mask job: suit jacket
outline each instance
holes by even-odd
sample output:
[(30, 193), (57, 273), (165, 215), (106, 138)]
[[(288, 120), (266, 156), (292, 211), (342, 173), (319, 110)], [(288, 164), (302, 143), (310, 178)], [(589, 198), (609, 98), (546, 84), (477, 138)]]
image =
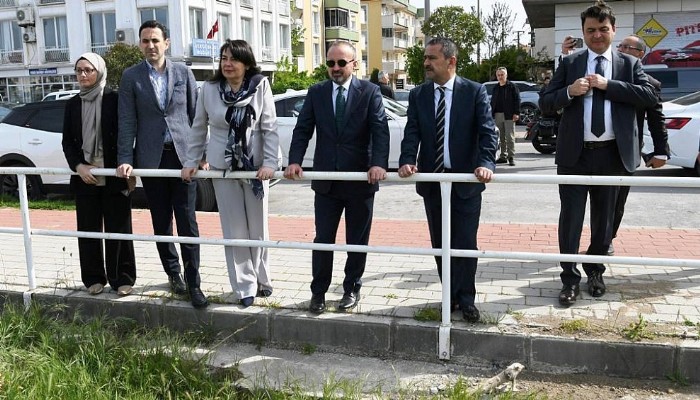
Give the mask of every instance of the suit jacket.
[(119, 90), (119, 149), (118, 160), (119, 164), (127, 163), (137, 168), (154, 169), (159, 167), (164, 143), (164, 132), (169, 128), (179, 160), (184, 164), (187, 140), (195, 113), (197, 94), (197, 88), (194, 76), (187, 66), (166, 59), (166, 71), (168, 79), (167, 97), (165, 110), (161, 109), (149, 76), (149, 68), (145, 61), (129, 68), (122, 74)]
[[(657, 101), (653, 87), (647, 76), (642, 70), (640, 61), (632, 56), (612, 51), (612, 77), (608, 81), (608, 86), (605, 92), (605, 99), (611, 101), (611, 117), (617, 145), (623, 165), (628, 172), (634, 172), (640, 161), (639, 137), (640, 133), (636, 121), (636, 108), (652, 107)], [(567, 89), (575, 80), (585, 76), (587, 71), (588, 50), (575, 53), (562, 59), (543, 95), (541, 102), (544, 112), (552, 112), (563, 108), (557, 139), (556, 165), (571, 167), (577, 163), (583, 149), (583, 122), (584, 115), (583, 96), (577, 96), (569, 99)]]
[[(478, 167), (485, 167), (495, 171), (495, 156), (498, 140), (487, 92), (481, 84), (456, 76), (449, 118), (450, 123), (449, 148), (452, 173), (472, 173)], [(419, 172), (431, 172), (435, 169), (436, 153), (435, 93), (433, 81), (428, 81), (410, 91), (407, 123), (401, 145), (400, 165), (417, 165)], [(486, 186), (482, 183), (455, 183), (452, 190), (461, 198), (467, 198), (483, 191)], [(433, 190), (439, 190), (439, 183), (420, 182), (415, 185), (419, 195), (426, 196)]]
[(379, 83), (380, 91), (382, 95), (390, 98), (393, 99), (395, 98), (394, 92), (391, 86), (387, 85), (388, 84)]
[(646, 116), (648, 128), (653, 142), (654, 148), (653, 155), (663, 155), (670, 156), (670, 150), (667, 141), (668, 137), (667, 130), (665, 123), (665, 117), (663, 113), (662, 101), (660, 95), (661, 83), (651, 76), (647, 76), (654, 87), (657, 101), (652, 107), (641, 108), (637, 109), (637, 119), (639, 134), (640, 150), (643, 145), (643, 135), (642, 135), (645, 117)]
[[(335, 116), (333, 105), (333, 82), (329, 80), (314, 85), (309, 89), (303, 106), (294, 129), (289, 154), (289, 164), (301, 164), (310, 140), (316, 129), (316, 143), (313, 167), (315, 171), (335, 171), (366, 172), (372, 165), (388, 169), (388, 162), (390, 135), (386, 116), (379, 87), (367, 81), (360, 80), (353, 76), (348, 93), (344, 119), (344, 125), (340, 131), (336, 130)], [(379, 185), (356, 181), (343, 185), (346, 190), (366, 195), (376, 192)], [(312, 181), (312, 190), (321, 193), (328, 193), (333, 185), (333, 181)]]
[[(64, 154), (71, 170), (76, 171), (79, 164), (88, 164), (84, 157), (82, 147), (83, 143), (82, 128), (82, 100), (78, 94), (67, 101), (64, 117), (62, 144)], [(117, 168), (118, 115), (117, 111), (118, 103), (118, 94), (105, 87), (102, 101), (101, 120), (103, 154), (105, 168)], [(70, 179), (70, 190), (76, 194), (88, 194), (97, 186), (84, 184), (78, 175), (72, 175)], [(106, 177), (106, 186), (111, 192), (119, 192), (128, 188), (126, 179), (114, 177)]]

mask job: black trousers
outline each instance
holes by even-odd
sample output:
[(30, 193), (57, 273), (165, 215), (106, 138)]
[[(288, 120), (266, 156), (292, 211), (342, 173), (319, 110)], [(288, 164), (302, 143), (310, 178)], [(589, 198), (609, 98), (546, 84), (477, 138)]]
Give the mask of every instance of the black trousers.
[[(561, 254), (578, 254), (588, 196), (590, 196), (590, 219), (591, 241), (586, 251), (588, 255), (605, 255), (612, 240), (612, 236), (615, 204), (619, 190), (619, 186), (579, 185), (559, 185), (559, 191), (561, 206), (558, 229), (559, 248)], [(595, 149), (584, 149), (575, 166), (571, 167), (558, 166), (557, 171), (558, 175), (627, 175), (619, 154), (617, 146), (613, 145)], [(574, 262), (561, 262), (562, 271), (560, 275), (562, 282), (567, 285), (578, 284), (582, 277)], [(583, 268), (588, 276), (593, 272), (605, 272), (605, 266), (601, 263), (584, 263)]]
[(630, 191), (630, 186), (620, 186), (619, 189), (618, 195), (616, 200), (614, 217), (612, 237), (613, 238), (617, 237), (617, 233), (621, 224), (624, 215), (626, 202)]
[[(451, 249), (477, 250), (477, 237), (482, 199), (481, 193), (465, 199), (458, 197), (453, 190), (451, 196)], [(450, 277), (451, 281), (451, 298), (463, 307), (474, 305), (476, 294), (475, 277), (477, 269), (478, 258), (452, 257), (450, 261), (451, 269)], [(423, 198), (433, 248), (442, 248), (442, 211), (441, 194), (438, 185), (429, 194)], [(436, 256), (437, 269), (442, 280), (442, 257)]]
[[(79, 238), (78, 243), (82, 282), (87, 287), (97, 283), (104, 285), (108, 284), (116, 290), (121, 285), (134, 285), (136, 277), (135, 257), (133, 244), (132, 240), (104, 240), (104, 254), (103, 250), (103, 240), (95, 239)], [(121, 193), (115, 193), (104, 186), (90, 188), (89, 194), (76, 194), (76, 208), (77, 230), (87, 232), (132, 233), (131, 204), (131, 196), (125, 196)]]
[[(373, 211), (374, 193), (365, 195), (340, 190), (332, 191), (328, 193), (316, 193), (314, 203), (316, 236), (313, 243), (334, 244), (341, 216), (345, 211), (346, 244), (367, 245), (370, 235)], [(312, 251), (312, 274), (311, 293), (316, 294), (322, 294), (327, 292), (332, 279), (333, 251)], [(345, 275), (343, 287), (345, 293), (356, 292), (360, 290), (362, 283), (361, 279), (365, 269), (367, 254), (363, 253), (349, 252), (347, 258), (344, 271)], [(343, 185), (334, 182), (334, 187)]]
[[(177, 227), (178, 236), (191, 237), (198, 237), (199, 234), (195, 211), (196, 193), (196, 181), (186, 182), (179, 178), (142, 178), (143, 187), (148, 201), (155, 235), (173, 236), (173, 214)], [(184, 266), (184, 274), (185, 280), (190, 288), (200, 287), (200, 278), (198, 270), (200, 263), (200, 246), (196, 244), (180, 244)], [(182, 271), (178, 254), (174, 243), (157, 242), (156, 244), (160, 259), (165, 272), (170, 276), (178, 274)], [(174, 150), (164, 150), (159, 169), (172, 169), (181, 170), (182, 166)]]

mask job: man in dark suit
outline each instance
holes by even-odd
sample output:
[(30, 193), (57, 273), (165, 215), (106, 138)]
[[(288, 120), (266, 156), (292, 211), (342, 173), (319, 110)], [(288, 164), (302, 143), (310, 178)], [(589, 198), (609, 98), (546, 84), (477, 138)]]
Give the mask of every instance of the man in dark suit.
[[(184, 154), (190, 129), (195, 113), (197, 90), (195, 78), (190, 70), (183, 64), (176, 64), (165, 58), (165, 52), (170, 46), (166, 27), (156, 21), (145, 21), (139, 29), (140, 47), (146, 60), (125, 70), (121, 79), (119, 91), (119, 109), (118, 176), (128, 177), (134, 167), (148, 169), (182, 169), (181, 158)], [(143, 187), (147, 196), (155, 235), (173, 236), (172, 218), (174, 213), (179, 236), (199, 237), (195, 212), (196, 182), (187, 182), (177, 178), (142, 178)], [(180, 275), (181, 267), (175, 245), (171, 243), (156, 243), (162, 264), (168, 276), (171, 290), (177, 294), (189, 294), (194, 307), (201, 308), (208, 306), (208, 301), (200, 289), (200, 278), (198, 270), (200, 262), (199, 244), (181, 244), (186, 284)]]
[[(587, 49), (563, 58), (541, 100), (545, 113), (563, 109), (559, 130), (556, 155), (557, 173), (561, 175), (624, 175), (634, 172), (640, 161), (639, 136), (636, 115), (636, 108), (653, 106), (657, 101), (652, 86), (637, 59), (628, 55), (612, 51), (611, 46), (615, 31), (615, 17), (611, 9), (601, 0), (581, 13), (582, 30)], [(588, 194), (591, 198), (591, 242), (585, 254), (605, 255), (611, 242), (614, 208), (619, 187), (613, 186), (559, 185), (561, 207), (558, 232), (560, 252), (565, 255), (578, 253)], [(574, 262), (561, 262), (563, 287), (559, 295), (560, 304), (566, 306), (574, 304), (578, 295), (581, 276)], [(606, 290), (603, 278), (605, 267), (602, 263), (584, 263), (583, 268), (588, 277), (588, 293), (594, 297), (603, 296)]]
[[(345, 212), (347, 244), (367, 245), (369, 238), (372, 218), (374, 195), (378, 188), (378, 181), (385, 179), (388, 162), (390, 134), (380, 91), (377, 85), (358, 79), (352, 75), (357, 63), (355, 49), (349, 42), (337, 41), (328, 48), (326, 65), (331, 79), (313, 86), (309, 90), (294, 130), (289, 153), (289, 164), (284, 174), (287, 179), (301, 177), (303, 173), (301, 165), (310, 139), (316, 130), (316, 143), (313, 167), (315, 171), (342, 171), (367, 172), (368, 182), (350, 181), (312, 181), (312, 188), (315, 192), (315, 243), (334, 243), (341, 215)], [(310, 312), (321, 313), (326, 310), (325, 295), (330, 285), (332, 275), (333, 251), (313, 251)], [(343, 284), (344, 294), (338, 306), (339, 310), (348, 310), (356, 306), (360, 298), (361, 278), (365, 270), (366, 253), (348, 253)]]
[[(495, 169), (495, 156), (498, 140), (487, 93), (483, 85), (456, 76), (457, 50), (455, 43), (446, 38), (435, 38), (428, 42), (424, 52), (424, 64), (427, 81), (411, 91), (409, 97), (408, 118), (401, 146), (399, 176), (408, 177), (418, 172), (473, 173), (481, 183), (456, 183), (452, 185), (451, 202), (451, 248), (476, 250), (478, 229), (484, 183), (489, 182)], [(451, 299), (460, 306), (464, 319), (470, 322), (477, 322), (480, 316), (475, 304), (476, 293), (475, 280), (477, 258), (451, 258)], [(439, 183), (419, 181), (416, 185), (417, 193), (423, 197), (433, 248), (442, 247), (442, 222), (441, 195)], [(441, 258), (436, 256), (438, 271), (442, 278)]]

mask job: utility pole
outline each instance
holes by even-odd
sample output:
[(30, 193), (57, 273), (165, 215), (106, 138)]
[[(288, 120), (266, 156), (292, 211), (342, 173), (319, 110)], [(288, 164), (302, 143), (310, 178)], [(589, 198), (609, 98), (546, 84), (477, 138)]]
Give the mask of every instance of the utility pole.
[[(481, 42), (477, 43), (477, 66), (480, 65), (481, 61), (480, 52), (480, 43)], [(480, 24), (481, 22), (481, 15), (480, 4), (480, 0), (477, 0), (477, 17)], [(430, 0), (425, 0), (428, 1)]]
[[(424, 21), (428, 20), (431, 14), (431, 7), (430, 0), (424, 0)], [(423, 32), (425, 41), (424, 45), (428, 43), (430, 41), (430, 37)]]
[(519, 31), (515, 31), (515, 32), (517, 36), (517, 47), (519, 50), (520, 46), (520, 37), (523, 32), (524, 34), (524, 31), (522, 30), (517, 30)]

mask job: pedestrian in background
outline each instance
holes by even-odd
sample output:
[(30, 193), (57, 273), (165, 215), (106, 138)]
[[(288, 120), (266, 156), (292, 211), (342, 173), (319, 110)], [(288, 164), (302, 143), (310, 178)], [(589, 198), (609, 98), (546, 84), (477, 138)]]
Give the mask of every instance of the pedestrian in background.
[(393, 90), (389, 83), (389, 74), (385, 71), (380, 71), (378, 75), (379, 84), (381, 93), (383, 96), (388, 97), (392, 99), (395, 99), (394, 91)]
[[(84, 53), (77, 60), (74, 67), (81, 93), (66, 102), (63, 128), (62, 147), (68, 166), (79, 175), (71, 175), (70, 188), (76, 199), (76, 219), (78, 231), (132, 234), (131, 205), (131, 194), (135, 185), (135, 178), (126, 179), (116, 177), (94, 176), (91, 171), (95, 168), (117, 168), (118, 94), (106, 87), (107, 73), (104, 59), (96, 53)], [(136, 267), (133, 242), (129, 240), (109, 240), (78, 238), (81, 278), (89, 293), (95, 295), (101, 293), (107, 283), (121, 296), (132, 293), (136, 277)]]
[(496, 71), (496, 76), (498, 83), (494, 86), (490, 101), (492, 112), (496, 126), (499, 130), (500, 140), (500, 155), (496, 162), (498, 164), (503, 164), (507, 163), (511, 166), (515, 166), (514, 156), (515, 154), (515, 123), (519, 120), (520, 98), (520, 92), (516, 85), (507, 79), (508, 73), (506, 67), (498, 67)]
[[(215, 179), (213, 181), (224, 239), (268, 240), (269, 236), (267, 220), (268, 182), (279, 166), (278, 150), (279, 146), (275, 107), (270, 84), (257, 65), (253, 51), (247, 41), (227, 39), (220, 49), (219, 68), (211, 79), (202, 85), (192, 129), (192, 136), (186, 151), (186, 161), (182, 170), (182, 178), (189, 183), (201, 163), (203, 168), (218, 171), (256, 171), (256, 179), (249, 180)], [(245, 308), (253, 304), (255, 296), (267, 297), (273, 294), (267, 247), (237, 247), (227, 246), (224, 251), (232, 290)]]

